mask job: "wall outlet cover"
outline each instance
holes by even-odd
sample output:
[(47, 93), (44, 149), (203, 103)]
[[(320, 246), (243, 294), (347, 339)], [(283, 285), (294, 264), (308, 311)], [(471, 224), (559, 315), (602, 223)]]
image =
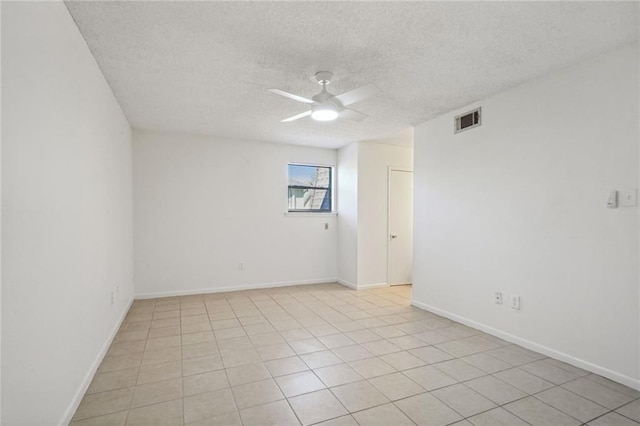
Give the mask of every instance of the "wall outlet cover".
[(520, 296), (514, 295), (512, 295), (511, 298), (511, 308), (518, 310), (520, 310)]

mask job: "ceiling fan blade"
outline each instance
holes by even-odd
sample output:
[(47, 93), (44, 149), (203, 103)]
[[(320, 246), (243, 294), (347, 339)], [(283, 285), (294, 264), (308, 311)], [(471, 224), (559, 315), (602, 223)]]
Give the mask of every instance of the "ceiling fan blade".
[(309, 104), (313, 104), (314, 102), (313, 100), (309, 99), (284, 91), (277, 89), (268, 89), (268, 91), (297, 101)]
[(281, 122), (289, 122), (311, 115), (311, 111), (306, 111), (306, 112), (281, 120)]
[(369, 115), (353, 110), (345, 108), (344, 110), (340, 112), (339, 117), (345, 119), (352, 121), (358, 122), (362, 121), (368, 117), (369, 117)]
[(369, 84), (369, 85), (361, 87), (334, 97), (334, 98), (338, 100), (345, 106), (355, 103), (361, 100), (363, 100), (380, 92), (380, 90), (373, 84)]

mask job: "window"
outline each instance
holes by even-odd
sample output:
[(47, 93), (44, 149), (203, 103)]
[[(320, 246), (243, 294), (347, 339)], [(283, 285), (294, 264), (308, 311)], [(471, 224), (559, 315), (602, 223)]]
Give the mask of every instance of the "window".
[(327, 166), (292, 164), (288, 164), (288, 212), (312, 212), (328, 213), (332, 212), (332, 168)]

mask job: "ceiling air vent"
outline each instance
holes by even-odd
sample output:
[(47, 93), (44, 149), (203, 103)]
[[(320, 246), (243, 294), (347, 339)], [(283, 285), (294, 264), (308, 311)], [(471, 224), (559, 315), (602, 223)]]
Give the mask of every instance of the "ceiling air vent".
[(455, 134), (481, 125), (481, 108), (479, 107), (462, 115), (460, 115), (455, 117)]

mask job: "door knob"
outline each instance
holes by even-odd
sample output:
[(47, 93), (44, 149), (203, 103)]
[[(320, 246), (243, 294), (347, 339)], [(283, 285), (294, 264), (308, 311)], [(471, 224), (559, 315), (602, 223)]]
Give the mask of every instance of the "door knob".
[(390, 234), (391, 239), (395, 239), (397, 238), (397, 234)]

